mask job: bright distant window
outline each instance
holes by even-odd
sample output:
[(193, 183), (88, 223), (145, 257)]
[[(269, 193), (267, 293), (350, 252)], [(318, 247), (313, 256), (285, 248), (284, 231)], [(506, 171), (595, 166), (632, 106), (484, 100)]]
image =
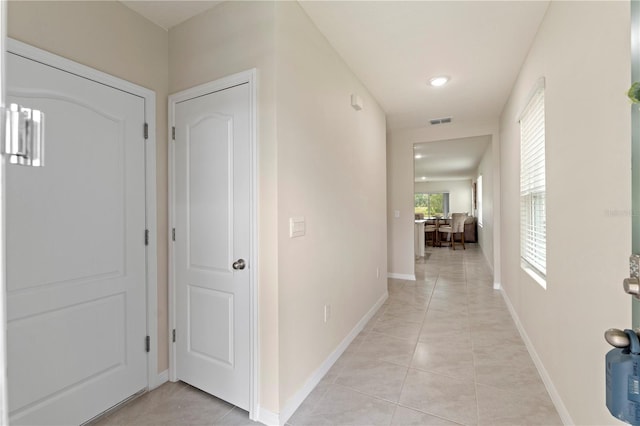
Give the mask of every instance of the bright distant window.
[(449, 193), (415, 193), (415, 213), (420, 213), (424, 215), (424, 217), (432, 217), (437, 216), (446, 217), (449, 212)]
[(534, 89), (531, 97), (521, 116), (520, 122), (521, 150), (521, 168), (520, 173), (521, 181), (520, 190), (521, 210), (520, 214), (521, 228), (521, 256), (525, 269), (534, 271), (542, 280), (541, 285), (545, 286), (544, 281), (546, 274), (546, 211), (545, 140), (544, 80), (540, 80)]

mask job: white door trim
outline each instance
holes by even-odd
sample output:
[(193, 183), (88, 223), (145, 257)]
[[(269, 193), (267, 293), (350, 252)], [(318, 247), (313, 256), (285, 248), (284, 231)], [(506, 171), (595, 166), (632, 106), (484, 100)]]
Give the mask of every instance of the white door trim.
[(151, 345), (147, 360), (147, 385), (150, 390), (158, 386), (164, 382), (157, 371), (158, 358), (157, 341), (158, 332), (157, 309), (157, 228), (156, 179), (156, 114), (155, 93), (150, 90), (70, 60), (13, 39), (7, 38), (6, 43), (6, 51), (59, 69), (128, 93), (143, 98), (145, 106), (145, 121), (148, 125), (148, 138), (145, 145), (145, 158), (146, 162), (145, 179), (146, 226), (149, 231), (149, 244), (146, 249), (146, 271), (147, 335), (151, 336)]
[(169, 306), (170, 340), (171, 344), (169, 359), (169, 380), (176, 381), (176, 346), (172, 341), (172, 330), (176, 328), (176, 318), (175, 271), (174, 264), (175, 256), (172, 238), (172, 231), (175, 226), (175, 208), (174, 201), (175, 187), (174, 148), (172, 136), (172, 129), (175, 124), (175, 107), (177, 103), (193, 98), (229, 88), (241, 84), (248, 83), (250, 96), (249, 126), (251, 163), (250, 170), (250, 224), (251, 228), (249, 268), (250, 290), (250, 408), (249, 416), (253, 420), (257, 420), (259, 401), (258, 385), (259, 371), (258, 309), (257, 290), (257, 272), (258, 268), (257, 245), (257, 131), (257, 108), (256, 69), (241, 72), (173, 94), (169, 96), (168, 108), (169, 162), (169, 230)]
[[(6, 235), (5, 230), (5, 199), (6, 195), (5, 186), (5, 161), (4, 156), (0, 155), (0, 369), (0, 425), (4, 426), (9, 425), (8, 416), (7, 358), (6, 342), (7, 332), (6, 299), (6, 294), (5, 239)], [(5, 104), (6, 78), (6, 57), (5, 52), (7, 36), (7, 2), (3, 0), (0, 4), (0, 107), (4, 108)], [(4, 144), (4, 136), (5, 127), (4, 120), (0, 120), (0, 141)]]

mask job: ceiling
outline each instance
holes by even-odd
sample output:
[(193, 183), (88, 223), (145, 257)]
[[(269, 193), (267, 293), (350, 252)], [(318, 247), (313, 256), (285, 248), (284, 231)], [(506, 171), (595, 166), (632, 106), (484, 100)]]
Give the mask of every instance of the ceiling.
[(437, 181), (471, 179), (476, 177), (480, 161), (491, 141), (491, 136), (480, 136), (460, 139), (438, 141), (418, 144), (414, 145), (414, 172), (415, 182)]
[[(427, 127), (431, 119), (452, 117), (453, 123), (496, 123), (549, 4), (549, 0), (521, 1), (303, 1), (300, 5), (338, 53), (374, 96), (386, 113), (388, 129)], [(127, 6), (164, 28), (169, 29), (197, 14), (216, 6), (221, 1), (162, 1), (139, 1), (122, 1)], [(476, 153), (475, 164), (480, 160), (479, 144), (466, 139), (466, 148), (460, 148), (464, 141), (447, 141), (429, 144), (429, 149), (436, 149), (441, 162), (426, 161), (431, 170), (416, 177), (428, 176), (430, 180), (468, 176), (463, 164), (471, 164), (470, 153)], [(429, 79), (441, 75), (450, 76), (450, 82), (441, 88), (428, 85)], [(439, 150), (450, 151), (451, 155), (446, 156)]]
[[(378, 101), (387, 114), (388, 129), (428, 126), (428, 119), (452, 116), (454, 122), (496, 122), (548, 6), (547, 1), (304, 1), (301, 5), (323, 34)], [(436, 88), (428, 85), (429, 78), (445, 74), (452, 79), (445, 87)]]
[(187, 0), (182, 1), (176, 0), (135, 0), (131, 1), (120, 1), (126, 6), (138, 13), (157, 25), (167, 30), (187, 20), (192, 17), (221, 3), (223, 1), (203, 0), (195, 0), (197, 1)]

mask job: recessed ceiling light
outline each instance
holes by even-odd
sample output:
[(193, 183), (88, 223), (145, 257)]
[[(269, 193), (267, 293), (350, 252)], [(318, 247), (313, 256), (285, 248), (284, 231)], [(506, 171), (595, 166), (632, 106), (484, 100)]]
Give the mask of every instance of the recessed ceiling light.
[(428, 179), (424, 176), (420, 178), (423, 180), (425, 180)]
[(430, 78), (430, 83), (432, 86), (439, 87), (444, 85), (449, 81), (449, 77), (445, 76), (439, 76), (431, 79)]
[(417, 159), (421, 159), (422, 157), (422, 155), (420, 154), (416, 154), (414, 158)]

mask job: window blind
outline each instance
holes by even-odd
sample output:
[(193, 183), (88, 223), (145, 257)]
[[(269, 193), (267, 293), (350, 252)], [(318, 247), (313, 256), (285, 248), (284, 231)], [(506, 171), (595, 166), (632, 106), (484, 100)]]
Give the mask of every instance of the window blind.
[(533, 93), (520, 118), (521, 153), (520, 190), (521, 210), (520, 214), (521, 230), (521, 259), (543, 277), (546, 276), (546, 209), (545, 205), (546, 193), (545, 162), (545, 122), (544, 99), (544, 81), (542, 80), (534, 89)]

